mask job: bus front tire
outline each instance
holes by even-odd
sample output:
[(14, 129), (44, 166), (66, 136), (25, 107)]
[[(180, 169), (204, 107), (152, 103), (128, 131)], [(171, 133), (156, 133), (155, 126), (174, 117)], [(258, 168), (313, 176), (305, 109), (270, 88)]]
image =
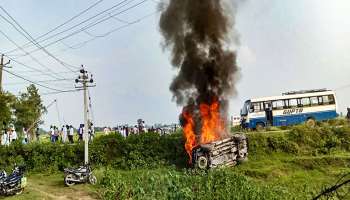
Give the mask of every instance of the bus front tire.
[(265, 127), (263, 123), (257, 123), (256, 126), (256, 130), (259, 132), (263, 131)]
[(316, 126), (316, 122), (315, 119), (311, 118), (309, 118), (308, 120), (307, 118), (306, 125), (307, 126), (312, 128)]

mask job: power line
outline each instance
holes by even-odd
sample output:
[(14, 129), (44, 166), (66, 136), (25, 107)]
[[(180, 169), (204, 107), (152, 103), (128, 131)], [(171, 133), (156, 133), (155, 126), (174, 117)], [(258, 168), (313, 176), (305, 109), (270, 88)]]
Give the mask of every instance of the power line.
[[(140, 2), (136, 4), (135, 4), (124, 10), (112, 15), (97, 22), (87, 25), (80, 29), (65, 36), (59, 39), (44, 45), (43, 44), (43, 48), (45, 48), (57, 43), (63, 40), (79, 33), (90, 28), (108, 20), (115, 16), (119, 15), (125, 12), (138, 6), (139, 6), (149, 0), (144, 0)], [(32, 53), (40, 50), (40, 48), (30, 51), (29, 53)]]
[(46, 85), (41, 84), (28, 79), (17, 74), (5, 69), (2, 70), (12, 75), (24, 80), (29, 82), (35, 85), (40, 86), (44, 88), (59, 92), (63, 92), (63, 90), (61, 90), (54, 88), (50, 87)]
[(134, 24), (138, 23), (147, 18), (151, 16), (152, 16), (157, 13), (157, 11), (150, 14), (146, 15), (131, 22), (124, 22), (128, 24), (126, 24), (118, 27), (107, 32), (103, 34), (97, 35), (92, 34), (86, 31), (85, 32), (92, 38), (82, 42), (75, 44), (71, 46), (61, 41), (62, 45), (63, 44), (70, 49), (78, 49), (82, 47), (88, 43), (93, 41), (99, 38), (107, 37), (108, 36), (112, 33), (116, 32), (120, 30), (128, 27)]
[[(30, 66), (11, 57), (6, 55), (4, 56), (8, 58), (9, 58), (9, 59), (15, 63), (16, 63), (24, 67), (29, 69), (34, 70), (41, 73), (43, 75), (45, 75), (56, 79), (58, 78), (54, 76), (50, 73), (46, 72), (44, 72), (36, 68)], [(58, 73), (53, 73), (56, 74)], [(63, 76), (62, 78), (64, 78)]]
[[(54, 80), (47, 80), (35, 81), (38, 83), (46, 83), (57, 82), (68, 81), (72, 81), (75, 79), (56, 79)], [(27, 82), (16, 82), (14, 83), (7, 83), (3, 85), (18, 85), (27, 84)]]
[[(34, 39), (36, 40), (40, 39), (53, 32), (57, 30), (70, 22), (79, 17), (88, 11), (95, 7), (100, 3), (104, 1), (105, 0), (99, 0), (91, 5), (87, 8), (80, 12), (61, 24), (53, 28), (47, 32), (43, 34), (36, 38)], [(27, 43), (21, 46), (23, 48), (27, 47), (27, 46), (32, 43), (30, 42)], [(8, 53), (10, 53), (19, 50), (19, 48), (17, 48), (7, 52)]]
[(80, 68), (69, 64), (68, 64), (61, 60), (56, 57), (46, 50), (45, 47), (43, 47), (27, 32), (12, 16), (1, 6), (0, 5), (0, 9), (4, 11), (7, 16), (23, 31), (18, 30), (18, 29), (15, 25), (0, 14), (1, 17), (11, 25), (23, 36), (36, 46), (41, 50), (58, 62), (60, 64), (69, 70), (74, 71), (69, 67), (72, 67), (77, 69)]
[[(118, 3), (111, 7), (89, 18), (84, 20), (79, 23), (72, 26), (57, 33), (39, 41), (39, 43), (41, 43), (59, 35), (61, 35), (61, 34), (71, 30), (93, 19), (121, 5), (126, 2), (128, 3), (125, 4), (124, 6), (135, 0), (132, 0), (129, 2), (127, 2), (128, 0), (123, 0), (123, 1)], [(5, 53), (8, 54), (18, 50), (18, 48), (7, 52)], [(34, 46), (32, 45), (26, 46), (29, 47)]]
[[(21, 50), (28, 55), (29, 55), (32, 60), (33, 60), (42, 67), (48, 70), (54, 74), (56, 73), (49, 68), (40, 62), (33, 56), (26, 51), (22, 48), (14, 41), (6, 34), (2, 31), (0, 29), (0, 34), (1, 34), (9, 41), (13, 44), (18, 47), (20, 47)], [(16, 62), (15, 60), (5, 55), (7, 57), (10, 59), (15, 61)], [(55, 77), (51, 74), (49, 75), (55, 78), (56, 78), (59, 76)], [(62, 78), (64, 77), (60, 77), (58, 78)], [(0, 17), (2, 17), (1, 14)], [(34, 68), (33, 68), (31, 69), (36, 69)], [(23, 66), (25, 66), (24, 64)], [(39, 69), (38, 71), (40, 71)]]
[(59, 92), (52, 92), (42, 93), (40, 94), (41, 96), (52, 95), (60, 94), (65, 93), (72, 93), (81, 91), (81, 89), (73, 89), (71, 90), (67, 90)]

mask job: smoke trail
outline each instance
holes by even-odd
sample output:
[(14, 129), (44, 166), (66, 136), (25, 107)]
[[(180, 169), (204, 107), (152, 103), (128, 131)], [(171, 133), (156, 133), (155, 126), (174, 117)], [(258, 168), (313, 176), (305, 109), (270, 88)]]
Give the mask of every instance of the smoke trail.
[(160, 30), (164, 38), (164, 47), (170, 49), (172, 54), (171, 62), (173, 66), (180, 70), (170, 85), (170, 89), (177, 104), (182, 106), (195, 117), (197, 131), (201, 126), (201, 117), (198, 113), (199, 105), (203, 103), (210, 104), (215, 100), (220, 101), (220, 110), (223, 118), (227, 119), (228, 101), (229, 98), (236, 93), (235, 85), (239, 69), (236, 63), (236, 53), (228, 49), (231, 33), (236, 37), (237, 35), (233, 29), (234, 21), (234, 9), (228, 10), (225, 5), (223, 0), (170, 0), (169, 3), (161, 3), (160, 5), (163, 9), (159, 22)]

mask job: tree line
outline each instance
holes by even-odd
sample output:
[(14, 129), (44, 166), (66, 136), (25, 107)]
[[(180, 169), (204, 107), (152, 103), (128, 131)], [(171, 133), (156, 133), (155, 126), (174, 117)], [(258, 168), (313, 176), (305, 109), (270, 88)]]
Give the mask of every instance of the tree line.
[(40, 120), (42, 114), (46, 113), (46, 109), (44, 105), (38, 90), (35, 85), (31, 84), (26, 88), (25, 92), (20, 92), (17, 96), (7, 91), (0, 91), (0, 126), (1, 130), (6, 130), (11, 124), (18, 130), (22, 130), (22, 128), (32, 128), (30, 132), (31, 132), (42, 123), (44, 122)]

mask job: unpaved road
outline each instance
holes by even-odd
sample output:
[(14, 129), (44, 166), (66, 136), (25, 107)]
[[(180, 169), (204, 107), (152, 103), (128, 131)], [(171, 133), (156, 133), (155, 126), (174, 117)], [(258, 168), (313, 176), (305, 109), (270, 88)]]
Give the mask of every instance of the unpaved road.
[(90, 200), (101, 199), (101, 198), (97, 190), (93, 186), (86, 184), (82, 184), (71, 187), (66, 187), (63, 182), (63, 175), (59, 174), (55, 174), (47, 175), (35, 174), (37, 175), (28, 175), (28, 184), (23, 193), (19, 195), (15, 196), (7, 197), (6, 200), (30, 200), (28, 199), (35, 200)]

